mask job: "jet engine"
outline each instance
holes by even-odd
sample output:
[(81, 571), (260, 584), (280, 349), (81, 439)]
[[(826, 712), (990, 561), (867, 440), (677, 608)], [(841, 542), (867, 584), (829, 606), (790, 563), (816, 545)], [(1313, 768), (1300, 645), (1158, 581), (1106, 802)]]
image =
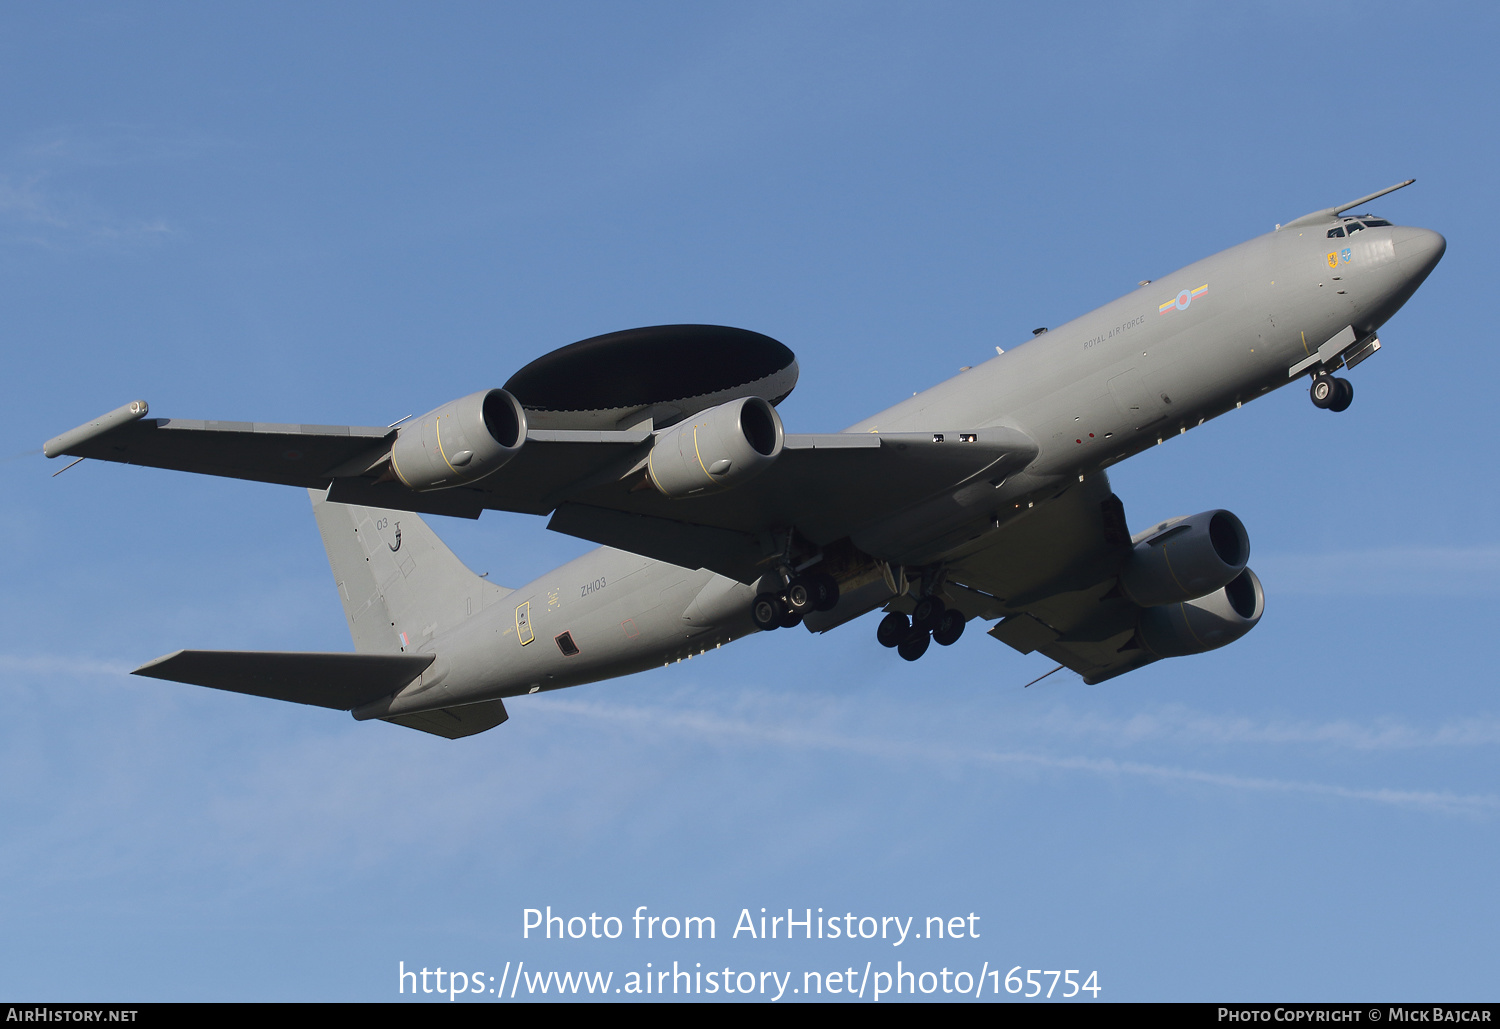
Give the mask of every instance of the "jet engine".
[(1215, 510), (1166, 522), (1152, 529), (1138, 542), (1120, 578), (1121, 587), (1130, 600), (1143, 607), (1172, 604), (1204, 596), (1227, 585), (1245, 569), (1249, 553), (1248, 535), (1241, 521), (1228, 510)]
[(1258, 623), (1264, 610), (1264, 593), (1257, 576), (1246, 567), (1230, 583), (1209, 595), (1179, 603), (1149, 607), (1142, 614), (1137, 631), (1138, 640), (1147, 651), (1159, 658), (1193, 655), (1222, 647), (1239, 639)]
[(527, 427), (523, 408), (508, 391), (492, 388), (448, 403), (400, 427), (391, 452), (391, 469), (401, 482), (413, 490), (424, 491), (470, 483), (494, 472), (516, 455), (525, 439)]
[(651, 482), (667, 497), (681, 498), (715, 492), (742, 484), (764, 471), (781, 453), (785, 434), (778, 414), (766, 399), (746, 396), (699, 413), (657, 433), (646, 465)]

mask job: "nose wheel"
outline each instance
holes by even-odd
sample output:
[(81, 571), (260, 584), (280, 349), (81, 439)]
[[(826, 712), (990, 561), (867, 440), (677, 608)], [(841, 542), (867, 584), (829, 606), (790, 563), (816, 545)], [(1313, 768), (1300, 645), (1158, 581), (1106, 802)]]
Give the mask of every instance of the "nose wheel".
[(1320, 374), (1314, 377), (1309, 391), (1312, 402), (1317, 408), (1341, 412), (1351, 405), (1353, 398), (1353, 386), (1347, 379), (1338, 378), (1325, 374)]

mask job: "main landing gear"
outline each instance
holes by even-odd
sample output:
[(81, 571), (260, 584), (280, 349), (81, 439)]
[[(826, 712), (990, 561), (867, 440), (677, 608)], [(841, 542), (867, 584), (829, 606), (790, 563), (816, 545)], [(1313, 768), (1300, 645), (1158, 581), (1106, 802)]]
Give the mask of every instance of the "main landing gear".
[(963, 633), (966, 621), (962, 613), (954, 609), (948, 609), (941, 599), (933, 594), (919, 599), (911, 616), (896, 611), (886, 615), (877, 628), (877, 639), (884, 647), (895, 648), (904, 660), (915, 661), (924, 655), (932, 641), (946, 647), (955, 643)]
[(1353, 398), (1353, 386), (1347, 379), (1338, 378), (1325, 374), (1319, 374), (1313, 377), (1310, 394), (1312, 402), (1318, 408), (1341, 412), (1349, 408)]
[(769, 631), (782, 627), (791, 628), (799, 624), (805, 615), (811, 612), (832, 610), (838, 603), (839, 589), (836, 581), (828, 573), (815, 572), (792, 577), (781, 594), (766, 592), (757, 595), (752, 606), (752, 619), (758, 630)]

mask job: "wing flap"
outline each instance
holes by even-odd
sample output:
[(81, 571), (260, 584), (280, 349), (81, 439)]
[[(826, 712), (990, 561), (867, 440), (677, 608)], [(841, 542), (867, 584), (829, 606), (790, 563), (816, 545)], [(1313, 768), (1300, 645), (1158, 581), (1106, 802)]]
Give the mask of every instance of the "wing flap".
[(1031, 615), (1023, 613), (1006, 617), (989, 630), (988, 634), (1023, 654), (1033, 653), (1042, 647), (1054, 643), (1059, 636), (1058, 632)]
[(340, 653), (182, 650), (154, 660), (134, 670), (133, 674), (291, 702), (347, 710), (391, 694), (417, 678), (433, 661), (435, 656)]
[(1097, 473), (986, 540), (985, 545), (956, 561), (948, 573), (952, 582), (991, 599), (989, 617), (1004, 616), (988, 634), (1023, 654), (1037, 652), (1074, 671), (1092, 685), (1155, 661), (1148, 652), (1132, 644), (1141, 609), (1118, 593), (1114, 585), (1131, 548), (1123, 508), (1103, 473)]
[[(990, 635), (1023, 654), (1038, 652), (1077, 673), (1089, 684), (1095, 684), (1150, 663), (1157, 659), (1139, 646), (1131, 646), (1135, 631), (1135, 621), (1139, 611), (1127, 602), (1100, 602), (1081, 597), (1068, 604), (1071, 627), (1061, 631), (1048, 621), (1026, 612), (1010, 615), (989, 630)], [(1060, 613), (1062, 604), (1049, 605)], [(1115, 604), (1124, 604), (1130, 611)]]
[(465, 486), (420, 492), (413, 491), (395, 482), (378, 483), (366, 478), (338, 478), (328, 488), (326, 499), (334, 503), (374, 508), (477, 519), (485, 509), (484, 496), (475, 489)]

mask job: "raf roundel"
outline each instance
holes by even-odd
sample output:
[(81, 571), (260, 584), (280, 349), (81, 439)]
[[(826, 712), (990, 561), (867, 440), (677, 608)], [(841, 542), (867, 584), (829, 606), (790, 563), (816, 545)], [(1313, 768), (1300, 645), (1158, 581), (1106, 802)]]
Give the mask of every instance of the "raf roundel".
[(1206, 292), (1208, 288), (1207, 283), (1194, 289), (1184, 289), (1174, 298), (1164, 303), (1159, 306), (1159, 314), (1164, 314), (1174, 310), (1186, 310), (1194, 299)]

